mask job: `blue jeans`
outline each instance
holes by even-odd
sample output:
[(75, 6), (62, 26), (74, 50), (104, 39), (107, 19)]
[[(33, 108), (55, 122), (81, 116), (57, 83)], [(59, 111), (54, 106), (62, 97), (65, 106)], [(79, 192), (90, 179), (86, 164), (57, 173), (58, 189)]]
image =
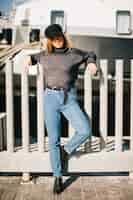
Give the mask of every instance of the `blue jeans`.
[(50, 160), (52, 168), (53, 174), (53, 176), (61, 176), (62, 174), (61, 164), (60, 149), (61, 124), (61, 113), (64, 115), (75, 130), (75, 133), (68, 142), (64, 145), (64, 149), (70, 154), (78, 147), (89, 137), (91, 136), (91, 130), (88, 119), (82, 110), (81, 110), (79, 105), (77, 101), (76, 90), (73, 86), (69, 91), (68, 94), (68, 98), (66, 104), (64, 104), (64, 91), (62, 90), (52, 90), (48, 88), (47, 87), (44, 91), (44, 110), (45, 122), (49, 140), (49, 145), (48, 143), (50, 154)]

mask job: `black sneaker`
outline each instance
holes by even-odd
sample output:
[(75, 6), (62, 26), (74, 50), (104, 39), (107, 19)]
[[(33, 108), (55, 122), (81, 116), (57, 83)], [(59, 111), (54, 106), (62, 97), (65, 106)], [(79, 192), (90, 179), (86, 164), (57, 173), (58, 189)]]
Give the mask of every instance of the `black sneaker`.
[(63, 144), (61, 147), (60, 145), (61, 155), (61, 159), (62, 171), (65, 171), (63, 172), (67, 171), (68, 167), (69, 154), (65, 151), (64, 146)]
[(63, 190), (63, 186), (62, 177), (55, 177), (53, 189), (53, 193), (57, 193), (58, 194), (62, 192)]

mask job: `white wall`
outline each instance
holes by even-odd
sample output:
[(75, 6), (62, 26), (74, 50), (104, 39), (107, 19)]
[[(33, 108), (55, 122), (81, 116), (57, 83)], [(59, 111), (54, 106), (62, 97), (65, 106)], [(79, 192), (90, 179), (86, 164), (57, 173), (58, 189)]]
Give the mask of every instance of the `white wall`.
[(31, 15), (30, 20), (32, 25), (38, 25), (49, 24), (50, 22), (50, 10), (54, 9), (61, 10), (65, 10), (67, 15), (67, 24), (71, 26), (81, 26), (85, 27), (86, 26), (95, 27), (114, 28), (115, 26), (115, 14), (116, 10), (120, 9), (125, 10), (131, 10), (132, 13), (133, 11), (133, 0), (84, 0), (80, 1), (74, 0), (46, 0), (31, 0), (31, 2), (25, 3), (22, 5), (18, 7), (15, 21), (16, 25), (20, 23), (20, 20), (24, 18), (24, 12), (25, 8), (31, 8)]

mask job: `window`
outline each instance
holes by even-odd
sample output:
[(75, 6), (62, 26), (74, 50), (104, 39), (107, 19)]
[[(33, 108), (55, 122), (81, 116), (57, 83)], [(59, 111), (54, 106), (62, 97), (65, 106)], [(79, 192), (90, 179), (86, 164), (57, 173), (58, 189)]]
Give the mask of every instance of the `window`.
[(30, 42), (33, 42), (40, 41), (40, 29), (32, 29), (30, 32), (30, 36), (29, 39), (30, 37)]
[(51, 24), (55, 24), (53, 23), (60, 24), (62, 26), (64, 33), (66, 30), (66, 22), (65, 15), (64, 11), (59, 10), (61, 11), (58, 10), (52, 10), (51, 13)]
[(131, 15), (130, 11), (126, 10), (118, 10), (116, 13), (116, 33), (119, 34), (130, 34), (132, 33), (131, 28)]

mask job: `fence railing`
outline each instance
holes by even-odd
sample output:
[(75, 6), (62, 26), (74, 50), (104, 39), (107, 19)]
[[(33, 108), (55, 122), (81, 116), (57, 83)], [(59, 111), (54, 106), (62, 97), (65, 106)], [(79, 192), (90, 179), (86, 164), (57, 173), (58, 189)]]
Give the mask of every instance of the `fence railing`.
[[(133, 60), (131, 60), (130, 65), (131, 70), (130, 85), (130, 92), (131, 90), (130, 101), (131, 103), (129, 113), (130, 111), (130, 136), (123, 136), (123, 92), (123, 75), (124, 63), (122, 59), (115, 60), (115, 67), (116, 71), (115, 78), (115, 136), (108, 136), (108, 59), (101, 59), (99, 63), (102, 73), (102, 80), (98, 77), (100, 85), (100, 99), (99, 103), (100, 111), (101, 112), (97, 113), (100, 117), (100, 137), (98, 138), (92, 136), (91, 143), (89, 139), (89, 141), (82, 145), (82, 152), (79, 160), (75, 155), (70, 161), (70, 171), (129, 171), (132, 175), (133, 165), (133, 103)], [(8, 59), (6, 65), (6, 113), (0, 119), (0, 124), (2, 123), (3, 117), (6, 118), (6, 128), (2, 129), (0, 125), (0, 138), (3, 142), (3, 134), (6, 141), (7, 149), (0, 152), (0, 171), (19, 171), (23, 172), (25, 176), (29, 173), (33, 171), (39, 172), (42, 171), (44, 172), (51, 171), (49, 160), (48, 162), (49, 157), (46, 150), (47, 146), (48, 139), (45, 135), (45, 131), (44, 124), (45, 117), (43, 111), (43, 96), (44, 88), (43, 73), (41, 65), (39, 67), (39, 72), (36, 77), (37, 103), (37, 143), (34, 148), (30, 143), (29, 136), (29, 101), (28, 103), (29, 94), (28, 75), (24, 67), (22, 67), (21, 80), (21, 103), (22, 125), (22, 145), (20, 149), (15, 148), (14, 143), (14, 119), (13, 110), (14, 103), (13, 102), (13, 60)], [(92, 122), (92, 78), (88, 69), (86, 69), (84, 76), (84, 108), (90, 119), (91, 124)], [(124, 138), (129, 140), (130, 144), (129, 150), (123, 152), (123, 140)], [(74, 134), (74, 130), (69, 123), (69, 128), (68, 139)], [(113, 141), (114, 150), (109, 152), (106, 147), (111, 144), (109, 143)], [(101, 150), (92, 152), (96, 145), (99, 145), (100, 149)], [(0, 142), (1, 147), (4, 145)], [(63, 143), (65, 141), (62, 139)]]

